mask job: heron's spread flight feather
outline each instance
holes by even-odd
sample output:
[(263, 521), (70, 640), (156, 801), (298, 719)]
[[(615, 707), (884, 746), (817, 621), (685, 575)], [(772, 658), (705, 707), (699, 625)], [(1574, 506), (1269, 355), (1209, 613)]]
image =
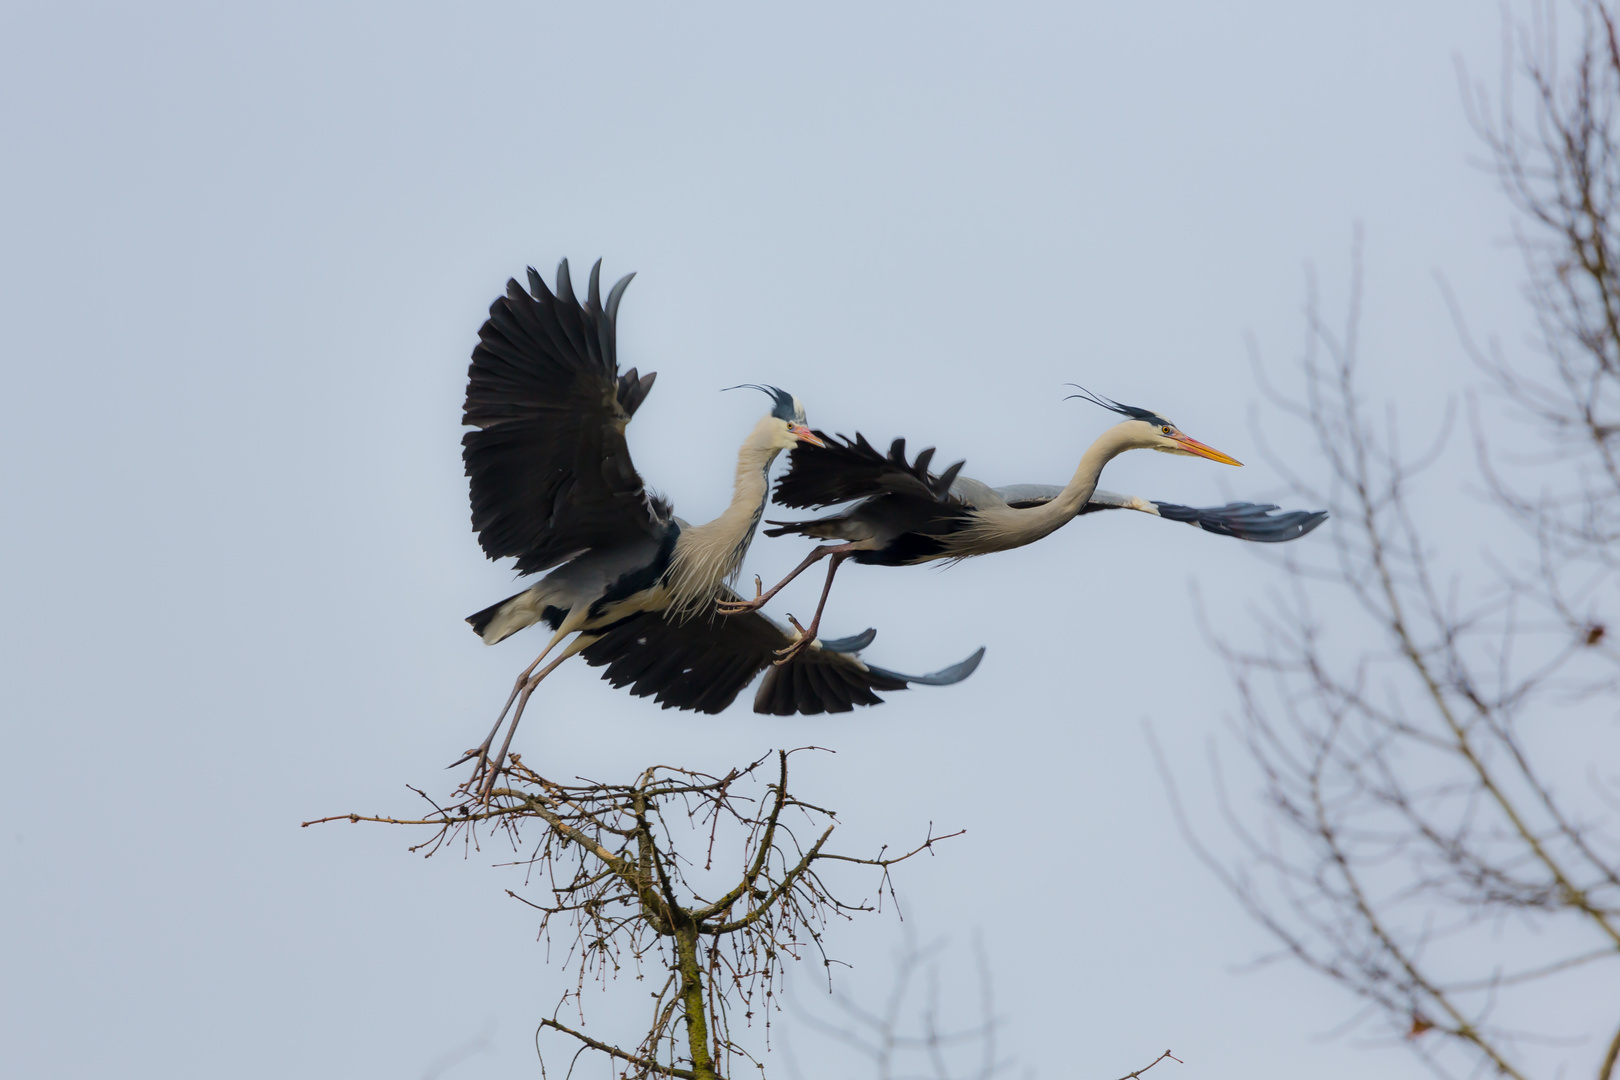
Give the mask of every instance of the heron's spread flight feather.
[[(876, 635), (871, 631), (845, 639), (823, 642), (780, 667), (773, 666), (774, 653), (794, 640), (789, 631), (757, 611), (722, 618), (675, 621), (661, 613), (646, 611), (610, 627), (581, 654), (591, 666), (606, 666), (603, 678), (640, 696), (653, 696), (664, 707), (715, 713), (724, 710), (763, 669), (767, 672), (754, 698), (754, 712), (781, 715), (850, 711), (853, 707), (882, 703), (875, 691), (897, 691), (911, 684), (948, 685), (969, 677), (982, 657), (983, 648), (965, 660), (942, 671), (922, 676), (905, 675), (865, 664), (854, 654)], [(725, 598), (734, 599), (736, 594), (724, 589)]]
[(924, 449), (911, 463), (906, 460), (906, 439), (895, 439), (887, 456), (879, 452), (858, 432), (853, 440), (841, 435), (833, 437), (817, 432), (826, 447), (801, 446), (790, 453), (791, 469), (778, 481), (774, 501), (788, 508), (820, 507), (881, 494), (895, 494), (922, 497), (934, 502), (950, 502), (950, 487), (965, 462), (956, 462), (939, 475), (928, 471), (935, 449)]
[[(1153, 503), (1158, 515), (1167, 519), (1194, 524), (1206, 531), (1254, 542), (1269, 543), (1285, 542), (1302, 537), (1324, 522), (1328, 516), (1326, 511), (1291, 511), (1278, 513), (1278, 505), (1235, 502), (1212, 508), (1193, 508), (1170, 503)], [(1084, 512), (1090, 512), (1092, 507), (1088, 506)]]
[(612, 288), (605, 311), (600, 302), (600, 262), (593, 268), (587, 302), (581, 306), (574, 296), (566, 259), (559, 265), (555, 295), (531, 267), (528, 293), (514, 279), (491, 307), (470, 365), (463, 422), (476, 428), (463, 436), (465, 470), (470, 482), (473, 525), (485, 553), (492, 558), (515, 556), (521, 574), (545, 570), (579, 552), (634, 536), (655, 536), (668, 524), (669, 506), (649, 495), (630, 458), (623, 430), (654, 384), (655, 373), (617, 372), (614, 316), (628, 276)]

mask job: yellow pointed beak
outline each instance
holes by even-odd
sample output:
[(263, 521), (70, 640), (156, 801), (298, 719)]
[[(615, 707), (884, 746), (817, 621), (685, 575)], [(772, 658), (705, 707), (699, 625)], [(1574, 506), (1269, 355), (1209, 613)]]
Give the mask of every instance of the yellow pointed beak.
[(1178, 443), (1185, 452), (1221, 463), (1234, 466), (1242, 466), (1243, 463), (1219, 451), (1178, 432), (1169, 437)]
[(803, 426), (791, 426), (789, 432), (799, 440), (817, 447), (825, 447), (826, 443), (807, 427)]

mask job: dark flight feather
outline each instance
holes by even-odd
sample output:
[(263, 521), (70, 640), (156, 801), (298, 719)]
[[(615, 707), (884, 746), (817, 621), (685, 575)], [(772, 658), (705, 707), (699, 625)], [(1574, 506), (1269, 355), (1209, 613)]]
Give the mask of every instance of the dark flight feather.
[(827, 444), (824, 448), (801, 443), (789, 454), (790, 468), (777, 483), (774, 502), (787, 508), (816, 508), (882, 494), (893, 494), (919, 497), (938, 503), (954, 502), (949, 489), (965, 462), (959, 461), (938, 475), (927, 471), (935, 450), (930, 447), (919, 453), (914, 461), (907, 462), (905, 439), (895, 439), (887, 456), (879, 452), (858, 432), (853, 440), (841, 435), (832, 438), (819, 431), (815, 433)]
[(492, 306), (472, 356), (463, 421), (474, 429), (463, 436), (463, 458), (470, 485), (473, 526), (489, 558), (515, 556), (520, 574), (545, 570), (580, 552), (638, 535), (659, 536), (668, 523), (669, 506), (649, 495), (630, 458), (623, 430), (654, 384), (655, 373), (617, 372), (614, 315), (630, 276), (621, 279), (610, 292), (606, 311), (600, 302), (600, 260), (592, 270), (586, 304), (576, 300), (566, 259), (558, 267), (555, 295), (531, 267), (528, 293), (513, 279)]
[[(1206, 531), (1253, 542), (1274, 543), (1290, 541), (1306, 535), (1328, 518), (1327, 511), (1295, 511), (1272, 513), (1280, 509), (1277, 505), (1236, 502), (1213, 508), (1195, 508), (1167, 503), (1154, 503), (1160, 516), (1166, 519), (1194, 524)], [(1089, 505), (1082, 513), (1092, 510)]]
[[(774, 666), (775, 652), (791, 642), (790, 632), (758, 612), (673, 623), (658, 612), (643, 612), (616, 623), (581, 653), (590, 666), (606, 668), (602, 676), (616, 687), (628, 687), (635, 696), (653, 696), (663, 707), (710, 713), (723, 712), (761, 671), (767, 671), (754, 699), (754, 712), (779, 715), (849, 712), (854, 706), (881, 704), (875, 691), (901, 691), (910, 684), (947, 685), (969, 677), (983, 656), (982, 648), (964, 661), (931, 675), (912, 676), (862, 664), (853, 654), (876, 636), (874, 630), (845, 639), (824, 640), (821, 648), (806, 650), (785, 666)], [(727, 589), (723, 598), (736, 598)]]

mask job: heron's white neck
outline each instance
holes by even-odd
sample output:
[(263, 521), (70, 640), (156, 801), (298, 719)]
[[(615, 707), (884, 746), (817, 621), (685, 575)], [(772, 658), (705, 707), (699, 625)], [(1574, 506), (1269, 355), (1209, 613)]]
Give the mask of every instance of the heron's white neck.
[(1141, 447), (1139, 426), (1126, 422), (1106, 430), (1084, 453), (1071, 479), (1054, 499), (1044, 504), (1024, 509), (999, 507), (985, 516), (995, 518), (982, 529), (969, 529), (965, 541), (975, 549), (972, 554), (1021, 546), (1038, 540), (1066, 524), (1078, 514), (1094, 493), (1103, 467), (1114, 457), (1127, 450)]
[(1084, 453), (1072, 477), (1059, 495), (1048, 504), (1025, 512), (1032, 514), (1045, 513), (1055, 518), (1054, 529), (1078, 514), (1094, 493), (1103, 467), (1114, 457), (1127, 450), (1140, 447), (1138, 426), (1127, 422), (1108, 428)]
[(783, 426), (768, 416), (759, 422), (739, 450), (731, 502), (719, 516), (704, 524), (683, 528), (676, 543), (670, 575), (671, 611), (687, 615), (707, 603), (717, 588), (738, 573), (768, 500), (768, 469), (783, 447), (778, 440)]

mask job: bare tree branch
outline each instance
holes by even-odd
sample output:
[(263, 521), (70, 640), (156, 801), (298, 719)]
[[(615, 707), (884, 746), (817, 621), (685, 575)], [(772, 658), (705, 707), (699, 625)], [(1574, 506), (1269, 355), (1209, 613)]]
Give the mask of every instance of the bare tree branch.
[[(1294, 393), (1262, 381), (1269, 402), (1314, 437), (1322, 479), (1308, 483), (1298, 452), (1278, 466), (1333, 513), (1329, 558), (1312, 563), (1307, 550), (1284, 559), (1290, 582), (1255, 612), (1260, 644), (1243, 649), (1212, 639), (1230, 667), (1241, 710), (1232, 730), (1260, 779), (1264, 824), (1257, 828), (1232, 806), (1216, 762), (1222, 814), (1246, 855), (1236, 866), (1213, 857), (1175, 803), (1181, 827), (1227, 887), (1292, 958), (1348, 988), (1368, 1005), (1358, 1018), (1375, 1019), (1442, 1076), (1483, 1070), (1527, 1078), (1538, 1060), (1527, 1047), (1581, 1033), (1530, 1030), (1520, 1020), (1531, 1003), (1574, 992), (1590, 966), (1620, 959), (1620, 836), (1612, 809), (1612, 779), (1583, 799), (1545, 733), (1582, 731), (1600, 746), (1620, 688), (1620, 660), (1608, 631), (1620, 573), (1620, 54), (1612, 12), (1597, 0), (1571, 0), (1581, 29), (1574, 55), (1561, 60), (1554, 5), (1533, 8), (1528, 24), (1514, 29), (1498, 107), (1464, 76), (1470, 118), (1522, 223), (1518, 236), (1540, 339), (1527, 357), (1474, 339), (1450, 290), (1444, 290), (1463, 344), (1487, 381), (1466, 408), (1484, 498), (1470, 505), (1465, 541), (1486, 546), (1480, 557), (1461, 549), (1428, 510), (1428, 469), (1445, 458), (1450, 423), (1425, 415), (1426, 451), (1405, 452), (1396, 409), (1367, 400), (1360, 354), (1360, 231), (1344, 328), (1327, 326), (1310, 282), (1306, 347)], [(1609, 1080), (1620, 1039), (1589, 1034), (1609, 1050), (1595, 1074)], [(1513, 97), (1529, 90), (1528, 119)]]

